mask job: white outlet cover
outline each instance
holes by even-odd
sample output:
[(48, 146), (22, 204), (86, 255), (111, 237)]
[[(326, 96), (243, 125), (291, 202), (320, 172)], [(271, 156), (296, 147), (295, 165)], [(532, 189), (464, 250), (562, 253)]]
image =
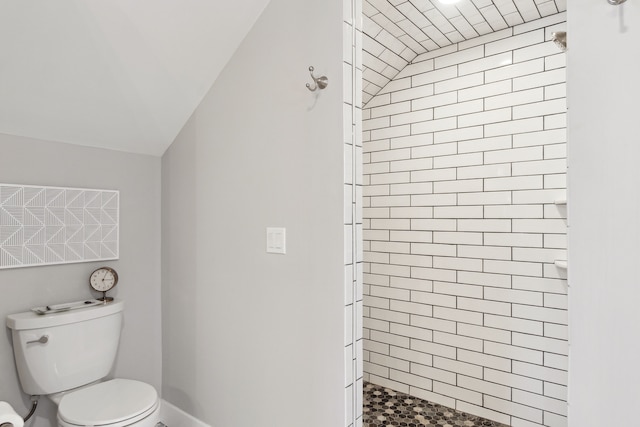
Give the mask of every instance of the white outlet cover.
[(284, 228), (268, 227), (266, 230), (266, 241), (267, 239), (266, 251), (269, 253), (286, 254), (286, 229)]

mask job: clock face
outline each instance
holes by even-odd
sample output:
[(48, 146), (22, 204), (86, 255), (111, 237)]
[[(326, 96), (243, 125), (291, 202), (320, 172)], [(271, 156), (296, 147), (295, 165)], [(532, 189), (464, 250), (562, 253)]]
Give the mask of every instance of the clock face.
[(116, 285), (118, 281), (118, 276), (115, 270), (111, 268), (107, 267), (103, 267), (96, 270), (91, 274), (90, 279), (90, 284), (93, 289), (97, 291), (104, 292), (108, 291)]

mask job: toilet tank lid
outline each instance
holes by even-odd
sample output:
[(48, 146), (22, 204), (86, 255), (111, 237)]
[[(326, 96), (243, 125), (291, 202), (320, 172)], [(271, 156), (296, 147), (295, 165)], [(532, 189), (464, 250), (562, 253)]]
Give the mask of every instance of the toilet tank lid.
[(123, 311), (124, 307), (124, 301), (117, 299), (106, 304), (94, 305), (79, 309), (74, 310), (42, 315), (37, 314), (32, 311), (25, 312), (8, 315), (6, 321), (6, 326), (14, 330), (22, 330), (37, 329), (57, 326), (89, 320), (114, 314)]

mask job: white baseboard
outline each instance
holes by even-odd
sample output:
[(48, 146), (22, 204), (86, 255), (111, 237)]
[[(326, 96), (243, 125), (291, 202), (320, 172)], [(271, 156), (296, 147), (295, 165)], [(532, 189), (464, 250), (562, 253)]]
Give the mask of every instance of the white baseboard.
[(162, 399), (161, 404), (160, 417), (160, 421), (168, 427), (210, 427), (209, 425), (187, 413), (174, 405)]

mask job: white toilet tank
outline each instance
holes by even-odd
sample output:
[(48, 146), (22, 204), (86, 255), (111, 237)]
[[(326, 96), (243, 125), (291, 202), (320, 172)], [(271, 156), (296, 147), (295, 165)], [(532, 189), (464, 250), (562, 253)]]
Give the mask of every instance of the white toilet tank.
[(118, 346), (124, 307), (123, 301), (116, 300), (112, 302), (64, 312), (42, 315), (30, 311), (7, 316), (7, 325), (12, 331), (13, 345), (18, 373), (24, 392), (31, 395), (46, 395), (72, 389), (106, 377), (114, 362)]

